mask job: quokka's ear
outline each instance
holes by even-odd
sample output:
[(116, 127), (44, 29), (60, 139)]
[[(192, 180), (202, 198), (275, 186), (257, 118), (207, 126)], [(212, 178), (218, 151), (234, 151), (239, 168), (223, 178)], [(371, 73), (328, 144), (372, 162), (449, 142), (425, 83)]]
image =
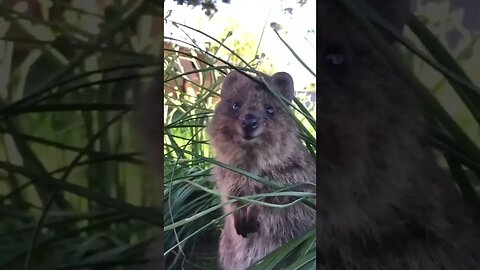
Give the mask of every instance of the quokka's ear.
[(280, 93), (281, 94), (291, 102), (294, 98), (294, 85), (292, 77), (288, 73), (284, 72), (279, 72), (274, 74), (271, 78), (273, 83), (276, 88)]
[(233, 85), (238, 82), (242, 75), (241, 73), (235, 70), (232, 70), (225, 78), (222, 85), (221, 96), (225, 96), (228, 93), (233, 89), (234, 89)]

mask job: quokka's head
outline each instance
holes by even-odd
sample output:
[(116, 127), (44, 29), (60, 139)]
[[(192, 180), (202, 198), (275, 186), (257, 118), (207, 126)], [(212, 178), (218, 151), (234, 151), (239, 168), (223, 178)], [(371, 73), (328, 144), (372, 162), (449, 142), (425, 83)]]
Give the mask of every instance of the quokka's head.
[[(320, 12), (318, 18), (321, 25), (318, 32), (320, 44), (317, 50), (321, 60), (317, 65), (318, 78), (318, 87), (317, 96), (319, 112), (318, 127), (319, 145), (326, 150), (319, 153), (330, 153), (329, 156), (347, 159), (353, 159), (357, 153), (364, 153), (369, 146), (368, 138), (381, 137), (378, 133), (409, 124), (415, 117), (415, 100), (412, 92), (386, 60), (382, 56), (358, 22), (339, 1), (328, 0), (319, 2)], [(410, 0), (394, 0), (390, 1), (374, 0), (359, 1), (369, 6), (388, 21), (395, 31), (400, 33), (411, 15), (409, 8)], [(387, 41), (392, 42), (392, 36), (386, 35)]]
[[(216, 108), (212, 119), (208, 126), (208, 133), (216, 152), (235, 151), (235, 149), (260, 151), (268, 150), (272, 151), (283, 145), (287, 142), (291, 142), (292, 137), (296, 137), (297, 131), (295, 121), (282, 106), (280, 103), (265, 87), (237, 71), (233, 71), (228, 74), (223, 83), (221, 91), (221, 98)], [(291, 102), (294, 97), (294, 89), (292, 77), (288, 73), (280, 72), (272, 76), (262, 75), (271, 87), (272, 87), (281, 95)]]
[[(382, 56), (358, 22), (341, 2), (336, 0), (319, 1), (319, 17), (320, 25), (318, 33), (319, 39), (319, 46), (317, 51), (321, 60), (317, 65), (318, 79), (318, 93), (319, 107), (323, 114), (341, 112), (356, 118), (360, 117), (363, 113), (368, 112), (380, 117), (391, 111), (402, 100), (404, 89), (396, 85), (399, 78), (397, 74)], [(376, 0), (364, 0), (357, 2), (366, 4), (381, 16), (400, 34), (406, 22), (411, 15), (409, 9), (411, 0), (394, 0), (390, 1)], [(384, 35), (390, 42), (394, 39), (389, 35)], [(384, 111), (379, 111), (382, 107)]]

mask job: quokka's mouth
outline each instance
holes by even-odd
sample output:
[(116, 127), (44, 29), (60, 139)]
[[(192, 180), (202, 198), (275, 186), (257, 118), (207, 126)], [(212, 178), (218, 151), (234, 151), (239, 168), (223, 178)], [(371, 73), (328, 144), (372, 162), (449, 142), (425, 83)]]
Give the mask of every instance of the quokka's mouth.
[(259, 137), (260, 137), (261, 133), (262, 132), (254, 131), (246, 131), (244, 130), (242, 134), (242, 139), (247, 140), (245, 141), (250, 141), (254, 140)]
[(243, 143), (249, 143), (256, 142), (263, 132), (260, 128), (255, 129), (251, 129), (245, 128), (238, 126), (236, 129), (236, 137)]
[(260, 134), (242, 133), (243, 134), (239, 134), (242, 142), (245, 143), (252, 143), (258, 141)]

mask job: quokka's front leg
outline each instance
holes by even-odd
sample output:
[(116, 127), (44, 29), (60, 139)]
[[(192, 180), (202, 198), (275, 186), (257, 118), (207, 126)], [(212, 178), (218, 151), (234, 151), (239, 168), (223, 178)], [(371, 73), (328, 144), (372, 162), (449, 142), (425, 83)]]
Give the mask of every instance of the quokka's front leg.
[[(233, 202), (232, 205), (232, 210), (237, 209), (233, 214), (234, 226), (237, 234), (242, 236), (242, 237), (246, 238), (248, 234), (258, 232), (260, 225), (258, 217), (259, 215), (259, 206), (253, 204), (246, 206), (241, 202)], [(251, 186), (247, 189), (239, 186), (235, 189), (231, 190), (231, 195), (238, 197), (242, 197), (246, 196), (260, 193), (260, 188)]]
[(233, 214), (234, 222), (234, 226), (238, 235), (240, 235), (245, 238), (246, 238), (248, 234), (258, 232), (260, 225), (258, 218), (259, 211), (258, 206), (254, 205), (248, 205), (250, 206), (244, 207)]

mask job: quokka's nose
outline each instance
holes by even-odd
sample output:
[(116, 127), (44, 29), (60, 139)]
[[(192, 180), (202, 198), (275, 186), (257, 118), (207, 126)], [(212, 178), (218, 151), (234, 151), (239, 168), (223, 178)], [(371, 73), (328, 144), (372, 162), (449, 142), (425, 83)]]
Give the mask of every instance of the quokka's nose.
[(258, 126), (258, 122), (256, 117), (254, 116), (256, 115), (248, 114), (244, 116), (243, 123), (243, 127), (246, 129), (253, 130), (257, 128)]

